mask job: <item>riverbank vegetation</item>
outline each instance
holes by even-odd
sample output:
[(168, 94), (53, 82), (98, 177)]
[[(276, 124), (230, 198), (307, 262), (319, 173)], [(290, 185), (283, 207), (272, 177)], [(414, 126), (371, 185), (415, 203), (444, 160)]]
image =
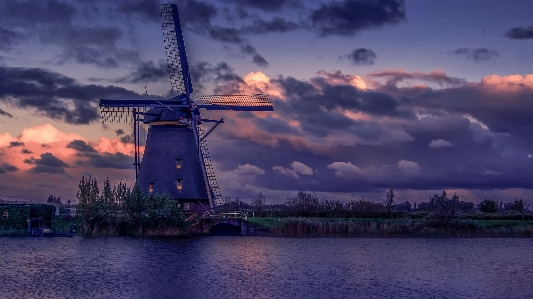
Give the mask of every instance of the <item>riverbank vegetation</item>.
[[(242, 210), (247, 210), (254, 216), (247, 220), (269, 228), (272, 236), (303, 237), (469, 237), (533, 237), (533, 213), (523, 200), (517, 199), (510, 203), (498, 202), (489, 198), (476, 205), (471, 202), (461, 201), (456, 194), (450, 197), (444, 192), (431, 196), (427, 202), (420, 202), (413, 205), (408, 201), (395, 204), (394, 189), (389, 189), (385, 200), (382, 204), (361, 199), (345, 202), (334, 200), (320, 199), (317, 194), (301, 191), (295, 196), (287, 198), (284, 204), (267, 205), (264, 196), (260, 193), (261, 201), (253, 200), (251, 205), (235, 200), (227, 199), (221, 209), (231, 210), (238, 207)], [(258, 208), (257, 203), (263, 203)]]
[(109, 236), (113, 235), (126, 236), (178, 236), (186, 233), (186, 224), (185, 217), (177, 201), (167, 194), (152, 194), (145, 196), (137, 184), (131, 189), (121, 182), (112, 186), (107, 178), (103, 183), (103, 188), (101, 193), (95, 178), (82, 177), (77, 195), (78, 205), (82, 219), (81, 233), (88, 236)]

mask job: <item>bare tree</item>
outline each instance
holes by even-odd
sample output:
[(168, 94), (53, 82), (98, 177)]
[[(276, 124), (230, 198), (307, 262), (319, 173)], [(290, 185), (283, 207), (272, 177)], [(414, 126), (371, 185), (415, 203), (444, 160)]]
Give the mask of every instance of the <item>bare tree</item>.
[(266, 197), (260, 192), (258, 196), (253, 198), (251, 202), (251, 204), (254, 208), (254, 209), (258, 216), (261, 216), (261, 213), (266, 203)]
[(391, 216), (391, 210), (394, 203), (394, 199), (395, 195), (392, 187), (391, 189), (390, 187), (390, 191), (387, 192), (387, 198), (385, 202), (386, 210), (387, 208), (388, 218), (392, 217)]

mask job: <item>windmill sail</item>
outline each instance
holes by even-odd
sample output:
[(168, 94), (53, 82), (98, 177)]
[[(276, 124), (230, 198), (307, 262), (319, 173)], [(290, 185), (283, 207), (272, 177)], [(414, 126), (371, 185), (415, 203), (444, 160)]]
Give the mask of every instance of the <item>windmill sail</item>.
[(166, 54), (172, 89), (181, 94), (189, 95), (193, 92), (184, 42), (177, 6), (173, 4), (161, 4), (162, 24), (164, 43)]
[(268, 95), (262, 94), (255, 95), (216, 95), (200, 96), (197, 100), (205, 105), (198, 104), (201, 107), (210, 110), (225, 110), (248, 111), (273, 111), (273, 107)]

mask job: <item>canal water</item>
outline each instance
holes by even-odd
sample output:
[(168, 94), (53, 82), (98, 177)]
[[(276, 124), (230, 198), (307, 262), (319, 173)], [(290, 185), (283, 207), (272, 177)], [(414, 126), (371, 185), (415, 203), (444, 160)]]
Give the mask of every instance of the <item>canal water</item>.
[(307, 239), (231, 236), (214, 236), (185, 239), (87, 238), (0, 238), (0, 298), (401, 298), (533, 298), (533, 239)]

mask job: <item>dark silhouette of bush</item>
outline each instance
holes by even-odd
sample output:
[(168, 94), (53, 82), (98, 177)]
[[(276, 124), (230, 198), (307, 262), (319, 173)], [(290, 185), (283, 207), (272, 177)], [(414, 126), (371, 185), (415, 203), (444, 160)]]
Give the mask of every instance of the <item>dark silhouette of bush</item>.
[(479, 209), (481, 212), (488, 213), (494, 213), (498, 212), (498, 203), (490, 198), (485, 198), (479, 205)]
[(429, 205), (430, 209), (430, 213), (428, 216), (427, 221), (429, 225), (434, 225), (438, 228), (445, 228), (449, 227), (452, 222), (458, 218), (457, 214), (458, 210), (459, 197), (456, 194), (449, 200), (445, 191), (444, 190), (440, 196), (436, 194), (430, 198)]
[(515, 199), (512, 204), (512, 210), (518, 212), (523, 213), (525, 209), (525, 205), (522, 199)]

